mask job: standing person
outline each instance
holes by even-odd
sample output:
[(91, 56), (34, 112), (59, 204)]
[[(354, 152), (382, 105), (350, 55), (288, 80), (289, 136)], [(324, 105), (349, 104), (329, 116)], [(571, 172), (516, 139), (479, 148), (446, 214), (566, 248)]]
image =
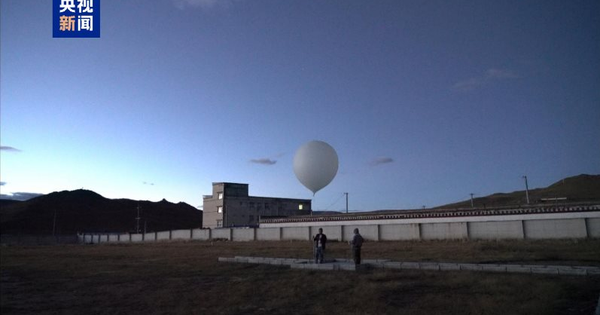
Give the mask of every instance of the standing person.
[(355, 227), (354, 232), (354, 236), (350, 244), (352, 248), (353, 257), (355, 264), (355, 265), (359, 265), (361, 261), (361, 248), (364, 241), (363, 237), (359, 234), (359, 229)]
[(319, 233), (313, 237), (314, 246), (315, 250), (315, 263), (323, 263), (324, 255), (324, 254), (326, 247), (327, 238), (325, 234), (323, 234), (323, 229), (319, 227)]

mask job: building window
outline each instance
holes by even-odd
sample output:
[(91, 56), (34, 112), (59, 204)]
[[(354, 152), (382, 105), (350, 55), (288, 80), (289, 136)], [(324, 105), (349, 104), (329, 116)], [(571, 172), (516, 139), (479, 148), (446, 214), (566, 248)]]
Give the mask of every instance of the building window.
[(217, 206), (217, 212), (219, 213), (223, 213), (223, 207), (221, 206)]
[(223, 192), (219, 192), (218, 195), (218, 199), (221, 200), (223, 199)]
[(303, 210), (303, 204), (299, 204), (298, 207), (299, 210)]
[(217, 220), (217, 225), (218, 229), (219, 227), (223, 227), (223, 220)]

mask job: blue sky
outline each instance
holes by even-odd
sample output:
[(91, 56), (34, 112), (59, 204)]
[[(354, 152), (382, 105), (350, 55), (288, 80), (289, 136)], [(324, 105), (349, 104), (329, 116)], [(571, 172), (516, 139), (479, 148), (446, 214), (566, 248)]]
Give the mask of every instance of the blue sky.
[(331, 184), (315, 195), (314, 209), (344, 210), (343, 192), (349, 192), (351, 210), (397, 209), (431, 207), (487, 194), (525, 189), (521, 176), (528, 175), (530, 187), (543, 187), (570, 175), (600, 174), (600, 1), (490, 1), (216, 0), (102, 0), (100, 39), (52, 39), (52, 1), (33, 0), (1, 0), (0, 190), (2, 194), (39, 193), (86, 188), (110, 198), (181, 201), (200, 207), (203, 195), (211, 193), (211, 183), (224, 181), (250, 183), (250, 195), (311, 199), (312, 193), (298, 182), (292, 170), (293, 153), (303, 144), (312, 140), (324, 140), (336, 149), (340, 163), (339, 172)]

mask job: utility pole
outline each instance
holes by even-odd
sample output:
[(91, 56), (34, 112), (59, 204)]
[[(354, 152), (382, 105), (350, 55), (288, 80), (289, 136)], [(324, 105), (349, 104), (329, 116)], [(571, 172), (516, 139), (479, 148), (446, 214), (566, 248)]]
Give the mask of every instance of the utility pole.
[(470, 193), (471, 199), (471, 207), (474, 208), (474, 199), (473, 198), (474, 194), (472, 193)]
[(526, 199), (528, 205), (530, 202), (528, 188), (528, 183), (527, 176), (526, 177), (525, 175), (521, 177), (524, 178), (525, 182), (526, 192)]
[(137, 209), (136, 226), (136, 233), (139, 233), (140, 231), (140, 208), (138, 203)]
[(349, 210), (348, 205), (348, 192), (343, 193), (345, 194), (346, 198), (346, 213), (350, 212), (349, 211), (348, 208)]

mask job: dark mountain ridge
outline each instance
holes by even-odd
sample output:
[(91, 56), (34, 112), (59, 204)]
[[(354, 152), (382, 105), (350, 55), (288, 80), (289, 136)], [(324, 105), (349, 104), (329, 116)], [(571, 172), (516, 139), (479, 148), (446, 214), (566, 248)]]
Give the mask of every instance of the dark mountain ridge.
[(25, 201), (6, 205), (2, 205), (0, 212), (0, 229), (3, 234), (69, 234), (80, 232), (112, 232), (116, 233), (135, 232), (138, 227), (138, 206), (139, 208), (139, 231), (154, 231), (196, 228), (202, 227), (202, 211), (182, 202), (176, 204), (163, 200), (156, 202), (125, 199), (108, 199), (92, 191), (80, 189), (81, 190), (55, 192)]

